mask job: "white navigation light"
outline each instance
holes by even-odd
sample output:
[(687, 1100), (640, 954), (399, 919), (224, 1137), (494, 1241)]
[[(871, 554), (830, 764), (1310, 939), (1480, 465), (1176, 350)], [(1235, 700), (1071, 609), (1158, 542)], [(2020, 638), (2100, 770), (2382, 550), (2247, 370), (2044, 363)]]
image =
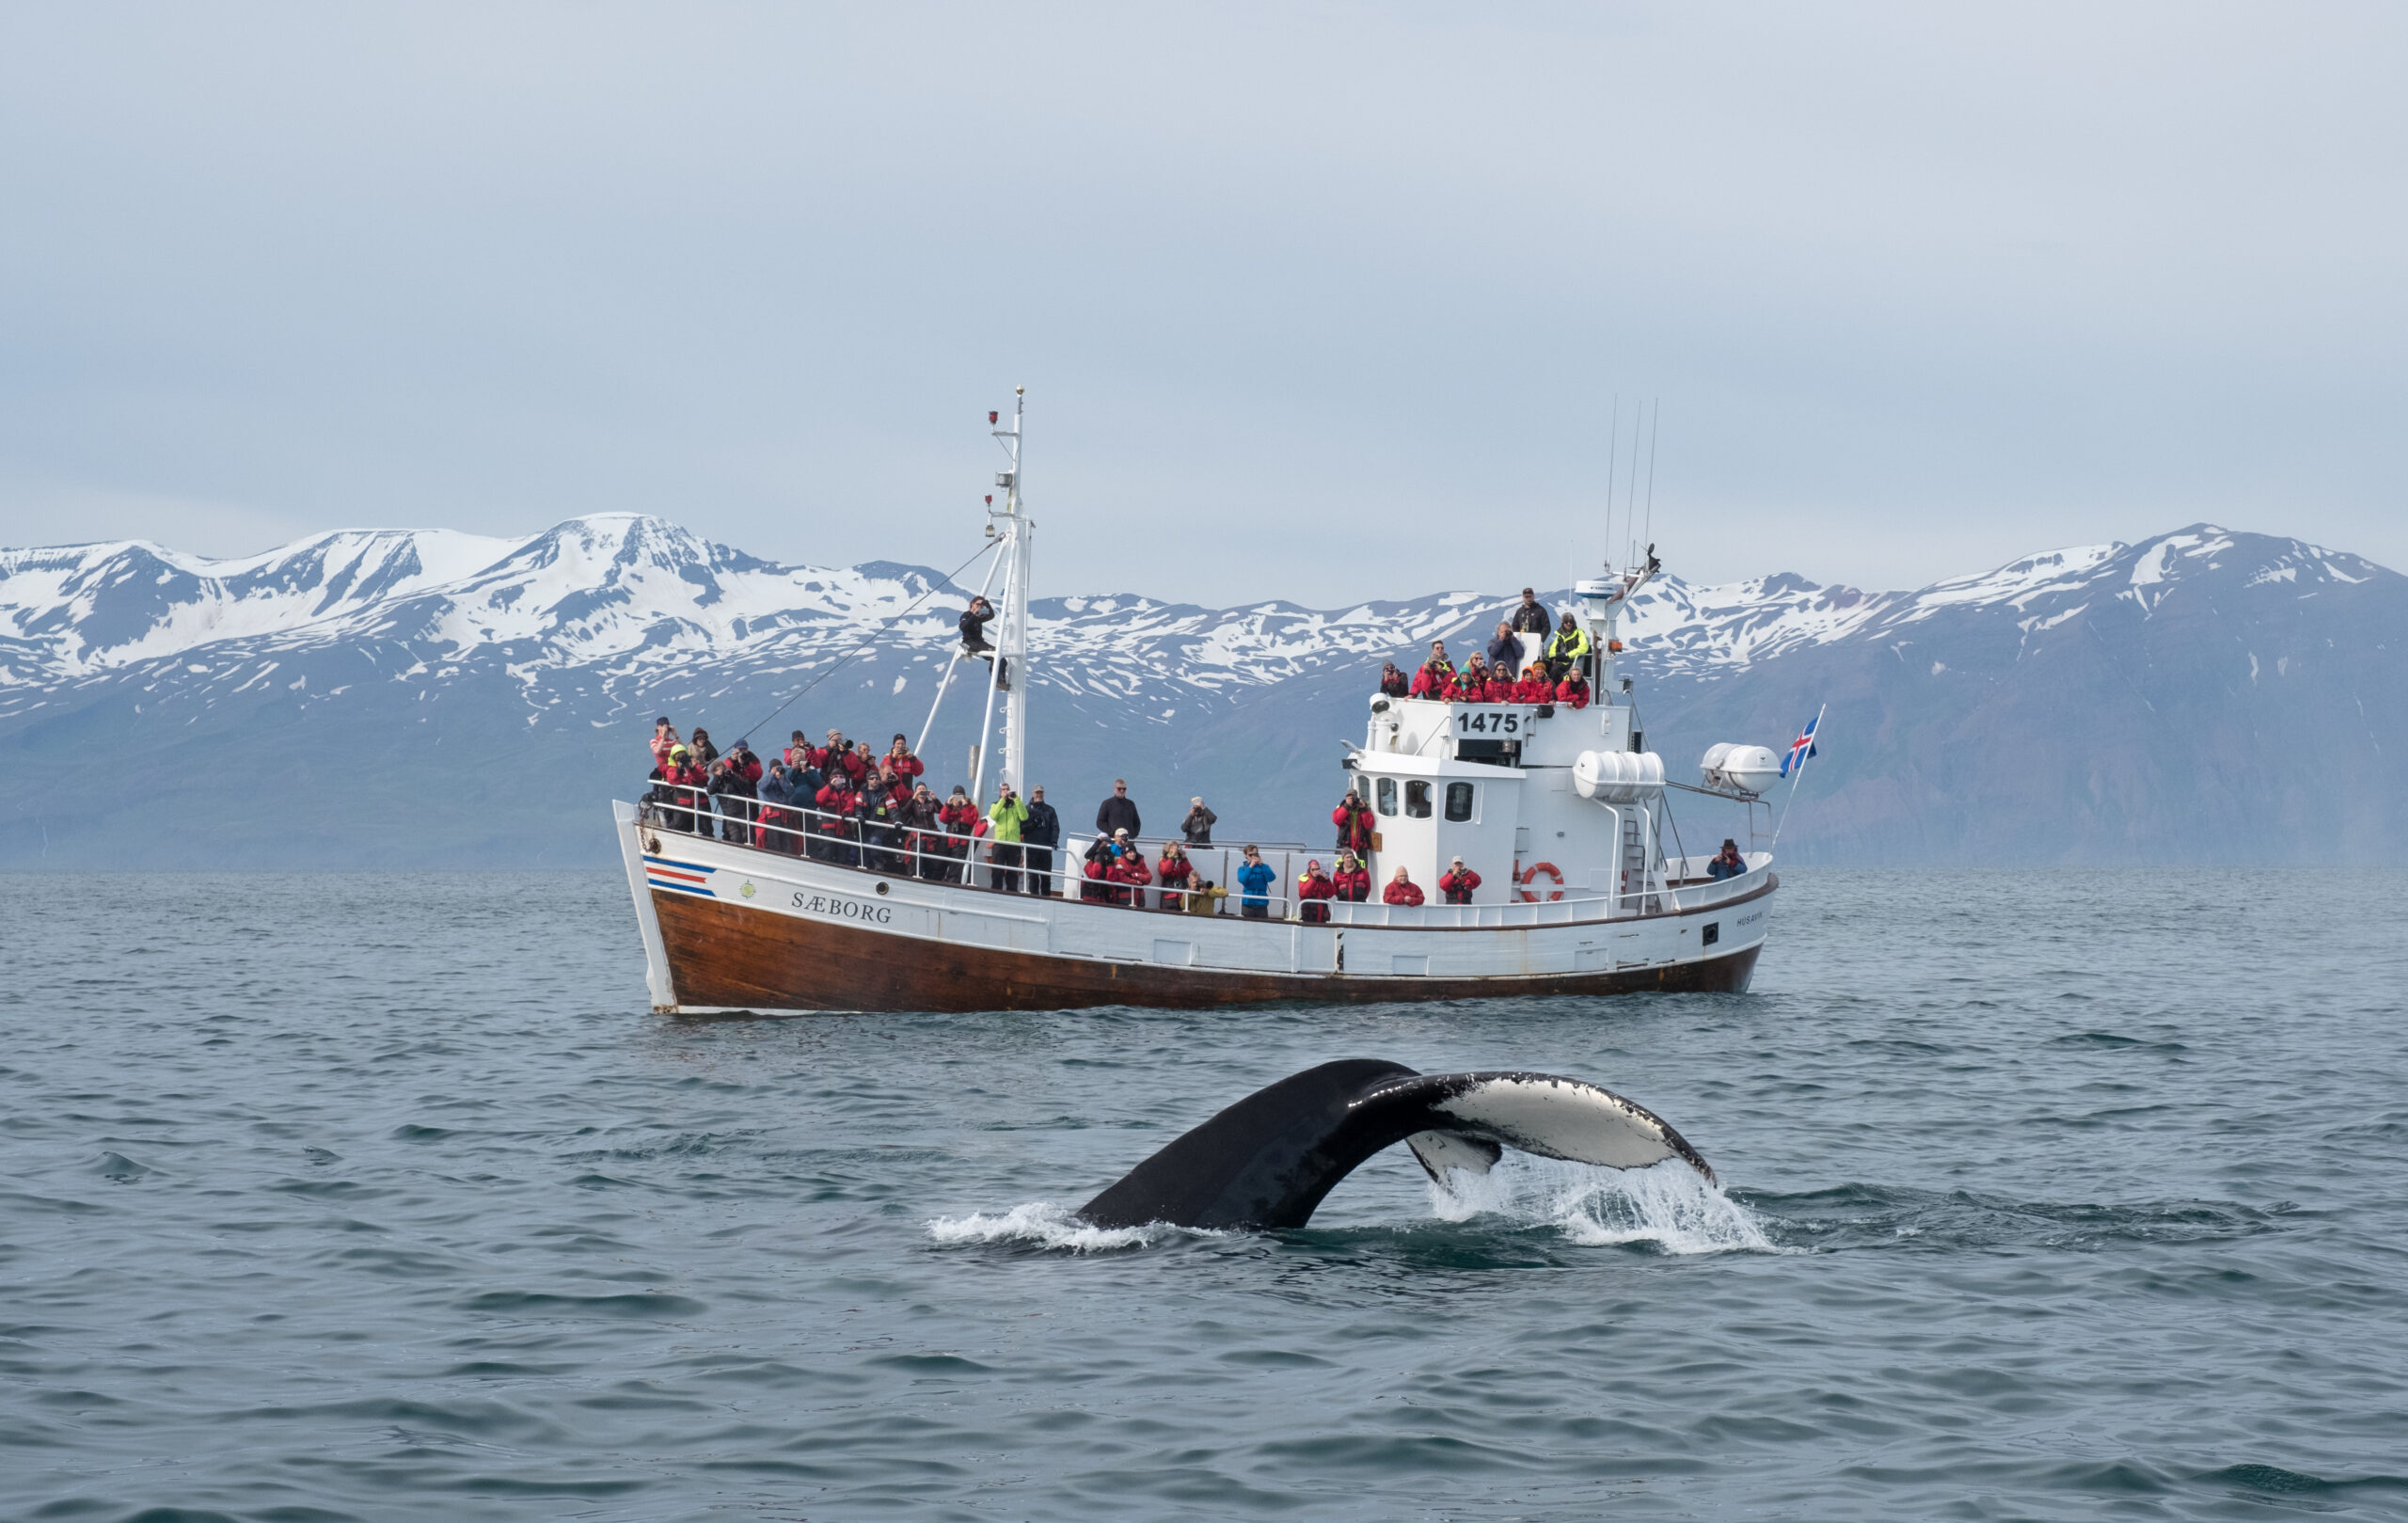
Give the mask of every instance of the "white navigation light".
[(1780, 757), (1768, 747), (1721, 743), (1709, 748), (1700, 762), (1703, 785), (1712, 791), (1760, 794), (1770, 788), (1780, 778)]
[(1665, 773), (1661, 757), (1656, 753), (1603, 752), (1587, 751), (1576, 756), (1573, 769), (1574, 786), (1581, 797), (1609, 803), (1634, 802), (1662, 793)]

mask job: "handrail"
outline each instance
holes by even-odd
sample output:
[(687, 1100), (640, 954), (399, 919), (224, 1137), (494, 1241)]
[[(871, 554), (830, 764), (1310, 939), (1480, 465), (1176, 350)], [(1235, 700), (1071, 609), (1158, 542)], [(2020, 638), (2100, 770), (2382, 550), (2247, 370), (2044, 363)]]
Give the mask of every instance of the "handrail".
[[(1007, 893), (1038, 893), (1034, 880), (1060, 879), (1044, 896), (1170, 913), (1187, 913), (1188, 889), (1164, 887), (1157, 878), (1140, 885), (1086, 879), (1085, 850), (1034, 843), (999, 843), (984, 835), (888, 822), (737, 794), (707, 795), (700, 785), (673, 785), (689, 802), (644, 801), (640, 818), (654, 826), (749, 849), (809, 858), (827, 865)], [(1267, 864), (1276, 851), (1274, 885), (1261, 900), (1260, 919), (1332, 925), (1394, 925), (1401, 911), (1414, 926), (1540, 925), (1646, 917), (1616, 912), (1617, 906), (1656, 898), (1670, 914), (1697, 911), (1751, 892), (1770, 870), (1770, 858), (1725, 880), (1704, 882), (1662, 880), (1649, 891), (1465, 905), (1394, 906), (1378, 899), (1298, 899), (1292, 893), (1298, 853), (1322, 853), (1300, 843), (1256, 843)], [(1231, 884), (1239, 848), (1214, 845), (1190, 847), (1180, 839), (1182, 852), (1198, 865), (1189, 882), (1212, 882), (1244, 915), (1248, 903)], [(1171, 837), (1137, 837), (1133, 845), (1154, 847), (1147, 866), (1159, 869), (1161, 849)], [(763, 823), (762, 815), (772, 811), (799, 818), (796, 826)], [(1041, 869), (1027, 865), (1030, 850), (1053, 857)], [(1199, 865), (1216, 854), (1220, 876), (1212, 877)], [(722, 831), (737, 823), (744, 838), (729, 841)], [(997, 861), (996, 847), (1013, 848), (1016, 857)], [(726, 800), (737, 808), (722, 813), (712, 806)], [(1306, 908), (1321, 911), (1308, 922), (1302, 918)]]
[[(1147, 905), (1147, 895), (1185, 896), (1185, 889), (1164, 889), (1156, 879), (1141, 885), (1086, 879), (1085, 849), (1025, 842), (995, 842), (990, 836), (913, 826), (900, 821), (869, 822), (859, 816), (739, 794), (710, 795), (697, 785), (672, 785), (690, 800), (683, 803), (648, 801), (641, 807), (666, 818), (656, 822), (667, 829), (752, 849), (805, 856), (827, 865), (1004, 892), (1023, 891), (997, 884), (996, 879), (1062, 879), (1060, 896), (1136, 908), (1161, 908), (1185, 913), (1184, 905)], [(1213, 882), (1244, 910), (1244, 896), (1227, 887), (1237, 848), (1190, 845), (1178, 841), (1185, 854), (1219, 852), (1224, 877), (1212, 880), (1199, 870), (1194, 878)], [(1132, 837), (1133, 846), (1152, 845), (1149, 871), (1160, 867), (1160, 849), (1170, 837)], [(1265, 919), (1275, 903), (1283, 920), (1294, 900), (1285, 893), (1264, 896)], [(762, 824), (760, 817), (770, 810), (800, 818), (795, 827)], [(1026, 851), (1049, 852), (1055, 859), (1040, 870), (1026, 866)], [(997, 862), (993, 847), (1014, 848), (1021, 860)], [(1272, 843), (1289, 856), (1312, 849), (1300, 843)], [(735, 821), (745, 838), (729, 841), (723, 832)], [(1289, 883), (1291, 875), (1282, 872), (1276, 881)], [(1089, 899), (1090, 887), (1101, 897)]]

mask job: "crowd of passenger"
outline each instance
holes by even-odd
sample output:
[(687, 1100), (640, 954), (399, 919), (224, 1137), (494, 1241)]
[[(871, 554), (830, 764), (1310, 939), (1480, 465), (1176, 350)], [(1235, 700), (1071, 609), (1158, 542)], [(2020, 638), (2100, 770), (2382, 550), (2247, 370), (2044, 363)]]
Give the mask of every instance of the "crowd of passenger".
[[(883, 754), (833, 729), (816, 745), (797, 729), (781, 754), (766, 761), (742, 738), (722, 754), (701, 726), (685, 736), (663, 715), (652, 735), (652, 787), (643, 797), (654, 822), (662, 828), (899, 877), (966, 884), (974, 852), (989, 866), (989, 889), (1049, 897), (1064, 871), (1079, 877), (1082, 899), (1123, 906), (1144, 903), (1150, 887), (1164, 911), (1219, 914), (1231, 890), (1197, 875), (1190, 849), (1210, 847), (1217, 816), (1198, 795), (1180, 822), (1180, 840), (1166, 842), (1151, 863), (1138, 843), (1143, 820), (1123, 779), (1098, 807), (1094, 839), (1070, 862), (1063, 862), (1063, 823), (1038, 785), (1022, 801), (1007, 780), (983, 812), (958, 784), (941, 799), (925, 779), (926, 766), (898, 733)], [(1327, 920), (1314, 900), (1364, 896), (1369, 879), (1351, 851), (1342, 854), (1335, 878), (1313, 862), (1296, 890), (1306, 920)], [(1233, 876), (1240, 915), (1268, 919), (1276, 872), (1250, 844)]]
[(1547, 706), (1561, 704), (1576, 709), (1586, 707), (1593, 697), (1587, 674), (1593, 644), (1573, 612), (1565, 611), (1558, 625), (1527, 587), (1510, 619), (1500, 622), (1483, 652), (1471, 652), (1459, 668), (1450, 655), (1444, 641), (1433, 641), (1428, 658), (1410, 677), (1391, 660), (1384, 666), (1379, 687), (1383, 694), (1449, 702)]
[[(1250, 844), (1227, 886), (1197, 876), (1190, 849), (1209, 846), (1217, 816), (1196, 796), (1180, 825), (1181, 840), (1165, 842), (1150, 863), (1138, 841), (1143, 822), (1123, 779), (1099, 806), (1091, 844), (1065, 850), (1062, 819), (1038, 785), (1022, 800), (1008, 780), (983, 810), (960, 784), (940, 797), (904, 734), (895, 734), (885, 752), (832, 729), (816, 745), (798, 728), (778, 754), (765, 760), (741, 738), (722, 754), (700, 725), (685, 736), (663, 715), (651, 737), (650, 817), (662, 828), (895, 876), (966, 884), (974, 853), (983, 849), (991, 890), (1048, 897), (1061, 874), (1078, 876), (1080, 897), (1098, 904), (1144, 905), (1149, 891), (1166, 911), (1214, 915), (1232, 896), (1244, 918), (1268, 919), (1278, 874)], [(1440, 640), (1410, 678), (1391, 660), (1384, 669), (1380, 690), (1389, 695), (1477, 703), (1587, 706), (1592, 696), (1586, 674), (1593, 645), (1569, 611), (1557, 623), (1528, 587), (1487, 645), (1456, 667)], [(1349, 790), (1332, 814), (1338, 845), (1332, 869), (1311, 859), (1291, 888), (1298, 919), (1325, 924), (1331, 902), (1367, 902), (1374, 818), (1363, 797)], [(1435, 884), (1444, 903), (1469, 904), (1481, 880), (1457, 857)], [(965, 653), (996, 660), (982, 632), (994, 611), (981, 597), (960, 618)], [(1418, 906), (1424, 892), (1400, 865), (1380, 893), (1384, 904)], [(999, 663), (996, 686), (1009, 682)]]
[[(1279, 875), (1253, 843), (1244, 847), (1228, 886), (1199, 876), (1191, 850), (1210, 847), (1217, 815), (1197, 796), (1180, 823), (1180, 840), (1165, 841), (1150, 862), (1138, 841), (1143, 820), (1123, 779), (1098, 807), (1094, 838), (1070, 865), (1060, 865), (1063, 823), (1038, 785), (1022, 801), (1008, 781), (999, 785), (996, 801), (981, 812), (959, 784), (941, 799), (925, 780), (926, 766), (898, 733), (883, 754), (833, 729), (816, 745), (797, 730), (780, 754), (766, 761), (742, 738), (722, 754), (701, 726), (683, 737), (666, 715), (656, 721), (647, 806), (659, 827), (888, 875), (967, 883), (973, 853), (983, 848), (991, 890), (1051, 896), (1060, 872), (1075, 872), (1084, 901), (1123, 906), (1146, 905), (1149, 889), (1160, 910), (1218, 915), (1231, 897), (1244, 918), (1269, 919)], [(1309, 859), (1292, 889), (1297, 919), (1326, 924), (1330, 903), (1370, 900), (1372, 817), (1361, 796), (1349, 790), (1331, 815), (1339, 841), (1332, 868)], [(1481, 880), (1457, 858), (1437, 884), (1445, 903), (1467, 904)], [(1386, 905), (1418, 906), (1424, 891), (1399, 866), (1380, 896)]]

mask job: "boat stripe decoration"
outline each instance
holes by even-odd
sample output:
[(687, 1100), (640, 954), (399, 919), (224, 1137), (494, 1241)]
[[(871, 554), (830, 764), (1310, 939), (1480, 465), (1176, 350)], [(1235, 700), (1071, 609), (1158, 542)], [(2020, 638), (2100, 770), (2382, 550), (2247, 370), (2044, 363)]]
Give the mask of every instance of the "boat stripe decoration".
[(716, 895), (707, 885), (709, 869), (702, 865), (681, 863), (646, 854), (644, 859), (648, 882), (651, 886), (697, 896), (716, 898)]

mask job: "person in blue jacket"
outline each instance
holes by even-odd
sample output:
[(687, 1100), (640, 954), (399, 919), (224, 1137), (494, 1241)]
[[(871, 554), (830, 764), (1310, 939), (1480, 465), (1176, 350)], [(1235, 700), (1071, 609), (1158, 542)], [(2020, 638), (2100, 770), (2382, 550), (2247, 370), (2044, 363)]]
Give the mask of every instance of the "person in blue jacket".
[(1244, 849), (1244, 864), (1234, 875), (1241, 889), (1241, 915), (1246, 918), (1268, 919), (1268, 889), (1276, 880), (1277, 874), (1261, 860), (1257, 847), (1249, 843)]

